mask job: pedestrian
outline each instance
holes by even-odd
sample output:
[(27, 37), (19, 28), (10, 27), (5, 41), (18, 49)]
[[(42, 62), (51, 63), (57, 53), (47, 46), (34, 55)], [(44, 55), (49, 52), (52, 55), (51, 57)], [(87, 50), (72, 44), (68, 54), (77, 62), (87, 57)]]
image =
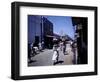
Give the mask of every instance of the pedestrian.
[(67, 42), (63, 41), (63, 54), (65, 55), (66, 43)]
[(77, 64), (77, 59), (78, 55), (77, 48), (77, 43), (74, 41), (72, 44), (72, 49), (74, 54), (73, 63), (76, 64)]
[(40, 41), (38, 45), (39, 47), (39, 51), (42, 51), (42, 43)]
[(36, 48), (32, 47), (32, 53), (31, 51), (33, 57), (34, 56), (37, 54), (35, 49)]
[(42, 49), (44, 49), (44, 41), (42, 41)]
[(54, 65), (58, 62), (59, 56), (59, 51), (57, 45), (54, 45), (53, 48), (53, 57), (52, 55), (53, 65)]
[(71, 46), (70, 41), (66, 41), (65, 47), (66, 45), (65, 51), (65, 55), (69, 55), (70, 54), (72, 49)]
[(60, 49), (62, 52), (63, 48), (63, 42), (61, 41), (59, 43)]

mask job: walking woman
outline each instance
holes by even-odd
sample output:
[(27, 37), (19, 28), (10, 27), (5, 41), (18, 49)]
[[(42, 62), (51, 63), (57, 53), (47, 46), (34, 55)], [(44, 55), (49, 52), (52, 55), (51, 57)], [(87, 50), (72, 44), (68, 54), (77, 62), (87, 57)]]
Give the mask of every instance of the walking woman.
[(58, 62), (59, 56), (59, 52), (58, 47), (59, 46), (55, 45), (53, 47), (53, 55), (52, 59), (53, 61), (53, 65), (54, 65)]

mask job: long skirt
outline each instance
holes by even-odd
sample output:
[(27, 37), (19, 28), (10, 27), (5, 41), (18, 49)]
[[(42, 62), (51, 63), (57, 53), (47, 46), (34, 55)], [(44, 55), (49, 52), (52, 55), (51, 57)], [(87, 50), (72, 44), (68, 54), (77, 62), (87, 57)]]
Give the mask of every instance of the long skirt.
[(52, 60), (57, 60), (57, 51), (54, 51), (52, 58)]

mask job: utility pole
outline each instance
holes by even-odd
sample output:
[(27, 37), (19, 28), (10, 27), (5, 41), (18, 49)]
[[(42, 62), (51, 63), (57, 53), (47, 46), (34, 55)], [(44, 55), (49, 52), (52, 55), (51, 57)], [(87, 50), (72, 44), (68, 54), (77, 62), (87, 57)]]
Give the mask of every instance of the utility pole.
[(43, 16), (41, 16), (41, 43), (43, 40)]

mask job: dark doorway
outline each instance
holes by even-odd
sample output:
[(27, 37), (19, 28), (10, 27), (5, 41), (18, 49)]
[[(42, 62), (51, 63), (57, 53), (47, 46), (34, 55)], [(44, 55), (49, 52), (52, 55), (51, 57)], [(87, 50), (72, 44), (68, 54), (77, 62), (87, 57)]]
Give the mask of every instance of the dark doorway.
[(45, 35), (44, 40), (46, 49), (47, 48), (52, 49), (53, 47), (53, 38), (51, 37), (46, 37)]
[(34, 46), (38, 46), (39, 42), (39, 36), (35, 36), (35, 41)]

